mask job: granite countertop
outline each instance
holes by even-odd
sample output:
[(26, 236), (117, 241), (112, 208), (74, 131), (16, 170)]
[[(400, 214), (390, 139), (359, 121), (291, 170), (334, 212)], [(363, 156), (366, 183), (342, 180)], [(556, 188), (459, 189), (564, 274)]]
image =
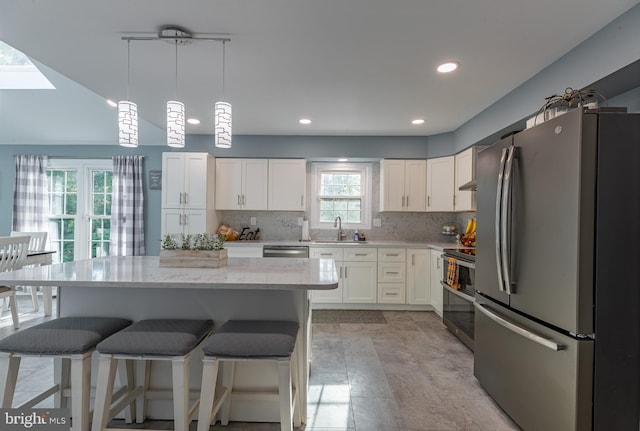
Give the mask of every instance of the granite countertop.
[(40, 285), (89, 287), (138, 288), (179, 288), (278, 290), (330, 290), (338, 287), (338, 279), (333, 259), (299, 259), (289, 258), (273, 259), (251, 258), (229, 258), (227, 266), (220, 268), (173, 268), (159, 267), (159, 256), (137, 256), (133, 257), (105, 257), (23, 269), (0, 273), (0, 285)]

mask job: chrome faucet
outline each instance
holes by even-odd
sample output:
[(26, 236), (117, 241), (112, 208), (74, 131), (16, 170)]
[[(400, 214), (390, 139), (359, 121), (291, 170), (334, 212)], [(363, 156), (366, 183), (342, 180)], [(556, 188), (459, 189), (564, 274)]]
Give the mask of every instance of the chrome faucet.
[(337, 239), (338, 241), (342, 241), (347, 238), (346, 237), (346, 232), (345, 234), (342, 230), (342, 221), (340, 216), (337, 216), (334, 221), (334, 227), (338, 227)]

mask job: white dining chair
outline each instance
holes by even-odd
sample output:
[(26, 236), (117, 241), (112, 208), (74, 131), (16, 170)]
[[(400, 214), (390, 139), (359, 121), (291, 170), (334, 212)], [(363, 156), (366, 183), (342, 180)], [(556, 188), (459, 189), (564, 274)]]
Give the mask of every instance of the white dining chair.
[[(14, 237), (0, 237), (0, 272), (9, 271), (21, 268), (23, 264), (27, 254), (30, 236), (16, 236)], [(8, 298), (14, 327), (15, 329), (19, 329), (19, 321), (15, 287), (9, 286), (0, 286), (0, 298)]]
[[(12, 231), (10, 236), (29, 236), (30, 238), (28, 249), (29, 252), (39, 252), (45, 250), (48, 234), (48, 232), (28, 232)], [(52, 286), (42, 286), (43, 301), (44, 307), (44, 315), (48, 316), (52, 314)], [(35, 311), (39, 311), (38, 291), (39, 286), (32, 286), (30, 287), (34, 309)]]

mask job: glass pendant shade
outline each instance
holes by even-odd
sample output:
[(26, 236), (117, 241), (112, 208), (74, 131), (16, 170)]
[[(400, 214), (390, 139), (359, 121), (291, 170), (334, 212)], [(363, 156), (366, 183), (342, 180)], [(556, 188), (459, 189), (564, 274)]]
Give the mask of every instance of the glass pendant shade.
[(128, 101), (120, 101), (118, 104), (118, 114), (119, 136), (119, 145), (126, 147), (138, 147), (138, 125), (137, 106), (135, 103)]
[(168, 146), (176, 148), (183, 148), (185, 145), (185, 113), (184, 104), (178, 101), (167, 101), (167, 142)]
[(219, 148), (230, 148), (232, 143), (232, 108), (230, 103), (221, 101), (215, 103), (214, 113), (215, 117), (215, 129), (214, 133), (215, 137), (215, 146)]

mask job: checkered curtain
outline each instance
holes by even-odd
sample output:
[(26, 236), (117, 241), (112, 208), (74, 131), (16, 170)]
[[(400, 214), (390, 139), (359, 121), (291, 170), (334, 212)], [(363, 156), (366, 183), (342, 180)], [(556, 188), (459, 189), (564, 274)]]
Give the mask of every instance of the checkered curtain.
[(128, 256), (145, 255), (144, 236), (144, 209), (143, 168), (143, 156), (115, 156), (113, 160), (112, 199), (111, 217), (110, 250), (110, 256)]
[(48, 231), (48, 213), (49, 215), (47, 188), (48, 184), (46, 168), (48, 157), (39, 155), (15, 155), (15, 173), (12, 230), (24, 232), (33, 232)]

